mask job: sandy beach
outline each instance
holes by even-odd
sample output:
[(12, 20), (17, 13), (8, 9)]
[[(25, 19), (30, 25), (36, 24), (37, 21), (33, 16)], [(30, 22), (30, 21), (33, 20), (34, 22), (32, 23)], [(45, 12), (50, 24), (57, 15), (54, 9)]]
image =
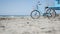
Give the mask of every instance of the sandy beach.
[(47, 18), (41, 17), (38, 19), (33, 19), (29, 16), (23, 16), (25, 17), (13, 18), (0, 18), (0, 34), (60, 34), (60, 17), (53, 18), (49, 19)]

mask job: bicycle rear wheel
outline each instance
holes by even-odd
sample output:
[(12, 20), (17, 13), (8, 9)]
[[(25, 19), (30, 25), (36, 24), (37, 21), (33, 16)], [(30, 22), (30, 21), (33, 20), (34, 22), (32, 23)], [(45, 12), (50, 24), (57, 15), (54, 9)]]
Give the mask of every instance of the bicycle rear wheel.
[(40, 12), (37, 10), (33, 10), (30, 15), (33, 19), (38, 19), (40, 16)]
[(49, 17), (55, 18), (56, 17), (56, 13), (54, 9), (50, 9), (50, 8), (45, 12), (51, 15), (49, 16), (48, 14), (48, 18)]

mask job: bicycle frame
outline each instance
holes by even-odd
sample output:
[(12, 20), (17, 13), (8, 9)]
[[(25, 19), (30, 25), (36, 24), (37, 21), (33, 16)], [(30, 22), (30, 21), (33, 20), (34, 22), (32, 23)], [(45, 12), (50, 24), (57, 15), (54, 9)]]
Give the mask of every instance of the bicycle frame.
[[(50, 7), (45, 7), (45, 10), (44, 11), (45, 11), (45, 13), (40, 12), (40, 10), (39, 10), (39, 5), (41, 5), (40, 2), (39, 2), (36, 4), (36, 9), (32, 11), (30, 15), (32, 18), (35, 19), (35, 16), (37, 16), (37, 18), (36, 19), (39, 18), (41, 15), (49, 17), (54, 15), (55, 18), (56, 13), (55, 10), (53, 10), (53, 8)], [(52, 12), (51, 14), (50, 12)], [(37, 15), (37, 13), (39, 14)], [(53, 15), (52, 13), (54, 13)], [(33, 14), (35, 15), (33, 16)], [(53, 10), (53, 11), (50, 10)], [(48, 9), (47, 9), (48, 8)], [(46, 9), (47, 9), (47, 10)], [(46, 11), (45, 10), (46, 10)], [(41, 13), (42, 13), (42, 14)]]

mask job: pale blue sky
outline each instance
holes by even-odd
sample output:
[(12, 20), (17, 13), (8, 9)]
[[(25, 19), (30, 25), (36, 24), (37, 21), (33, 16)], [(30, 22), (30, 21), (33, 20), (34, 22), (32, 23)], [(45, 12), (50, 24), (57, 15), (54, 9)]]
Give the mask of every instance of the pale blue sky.
[(25, 15), (29, 14), (32, 9), (33, 3), (35, 1), (29, 0), (0, 0), (0, 15)]
[[(37, 1), (38, 1), (38, 0), (0, 0), (0, 15), (29, 15), (35, 6)], [(45, 6), (45, 4), (43, 4), (47, 1), (43, 0), (40, 0), (41, 1), (43, 2), (40, 2), (44, 5), (40, 6), (41, 8)], [(33, 6), (34, 6), (34, 7), (33, 8)]]

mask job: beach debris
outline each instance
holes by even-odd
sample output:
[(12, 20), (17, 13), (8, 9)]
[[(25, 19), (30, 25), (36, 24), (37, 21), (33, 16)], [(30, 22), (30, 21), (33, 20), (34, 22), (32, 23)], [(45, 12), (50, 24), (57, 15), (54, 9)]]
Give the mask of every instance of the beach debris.
[(29, 24), (29, 22), (26, 23)]
[(29, 32), (24, 32), (21, 34), (32, 34)]

